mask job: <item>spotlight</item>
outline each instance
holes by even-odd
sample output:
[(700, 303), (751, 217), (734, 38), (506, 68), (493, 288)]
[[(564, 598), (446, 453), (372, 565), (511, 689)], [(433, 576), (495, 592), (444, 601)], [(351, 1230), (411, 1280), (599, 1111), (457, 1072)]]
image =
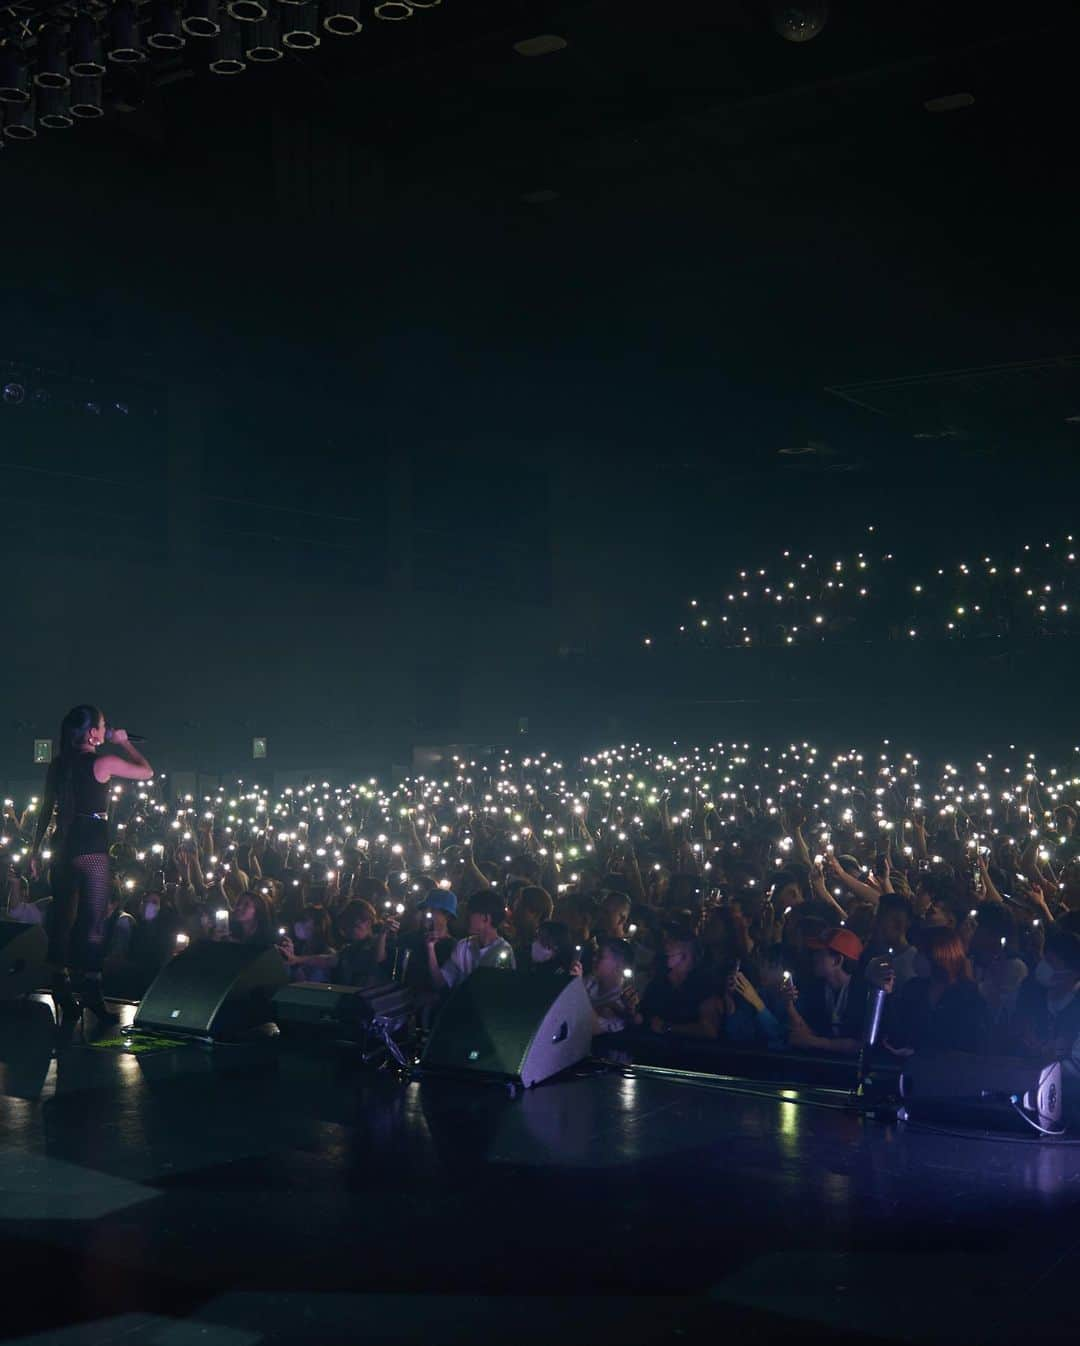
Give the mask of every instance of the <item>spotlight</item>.
[(184, 32), (189, 36), (199, 38), (215, 37), (222, 31), (218, 13), (218, 0), (189, 0), (186, 14), (181, 25)]
[(40, 88), (48, 90), (68, 88), (70, 83), (68, 72), (68, 54), (64, 45), (64, 34), (57, 26), (49, 24), (42, 28), (38, 35), (37, 48), (37, 72), (34, 77), (34, 83)]
[(16, 104), (27, 104), (31, 96), (31, 79), (29, 70), (22, 58), (22, 54), (17, 48), (3, 45), (0, 49), (0, 102)]
[(281, 26), (279, 18), (275, 13), (254, 26), (249, 35), (250, 44), (244, 52), (250, 62), (267, 64), (275, 62), (284, 57), (280, 36)]
[(241, 74), (246, 70), (243, 48), (243, 39), (239, 30), (234, 24), (229, 24), (213, 42), (212, 57), (209, 63), (209, 68), (212, 73), (222, 76), (231, 76)]
[(363, 24), (360, 18), (361, 0), (328, 0), (322, 22), (323, 29), (332, 35), (346, 37), (358, 35), (362, 30)]
[(108, 60), (121, 65), (130, 65), (142, 63), (146, 60), (146, 53), (142, 46), (142, 41), (135, 4), (128, 0), (123, 0), (113, 8), (110, 18), (110, 32), (107, 47)]
[(178, 7), (167, 0), (154, 0), (151, 10), (151, 17), (146, 29), (148, 45), (155, 50), (168, 51), (179, 51), (187, 45), (182, 26)]
[(72, 116), (82, 120), (90, 120), (100, 118), (104, 114), (103, 101), (103, 78), (86, 75), (81, 76), (75, 75), (72, 80), (70, 95), (70, 112)]
[(80, 13), (75, 18), (71, 28), (70, 59), (69, 73), (74, 78), (81, 77), (104, 76), (106, 72), (103, 47), (98, 26), (93, 17), (87, 13)]
[(227, 6), (228, 14), (239, 22), (258, 23), (267, 17), (269, 12), (268, 2), (264, 4), (263, 0), (230, 0)]
[(69, 129), (75, 124), (70, 112), (69, 95), (68, 88), (47, 88), (42, 90), (38, 102), (38, 124), (48, 130)]
[(411, 3), (406, 3), (402, 0), (383, 0), (383, 2), (376, 5), (373, 12), (375, 17), (381, 20), (393, 22), (406, 20), (413, 17), (414, 11)]
[[(5, 384), (0, 395), (5, 405), (20, 405), (24, 402), (26, 395), (26, 390), (24, 386), (16, 382), (10, 382)], [(31, 110), (29, 134), (9, 136), (13, 139), (32, 139), (36, 134), (32, 126), (33, 119)], [(4, 134), (9, 135), (13, 124), (11, 112), (6, 123)], [(21, 105), (20, 109), (24, 107), (29, 107), (29, 105)]]
[(310, 0), (280, 0), (283, 26), (282, 43), (289, 50), (313, 50), (322, 43), (317, 30), (318, 21), (317, 6)]

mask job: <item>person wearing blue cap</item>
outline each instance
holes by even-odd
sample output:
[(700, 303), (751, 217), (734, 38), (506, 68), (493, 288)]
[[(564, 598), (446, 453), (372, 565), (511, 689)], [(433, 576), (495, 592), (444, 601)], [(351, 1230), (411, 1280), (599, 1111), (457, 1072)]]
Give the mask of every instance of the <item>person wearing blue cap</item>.
[(468, 905), (468, 937), (457, 942), (449, 959), (440, 966), (437, 961), (435, 931), (427, 935), (428, 967), (434, 987), (453, 989), (481, 966), (513, 971), (516, 965), (512, 947), (498, 932), (506, 917), (505, 901), (491, 889), (471, 895)]
[(432, 936), (436, 963), (441, 969), (455, 949), (455, 941), (450, 922), (457, 916), (458, 898), (453, 891), (434, 887), (420, 903), (421, 929), (406, 940), (405, 947), (409, 955), (404, 980), (418, 998), (435, 995), (438, 989), (432, 977), (429, 965), (428, 938)]

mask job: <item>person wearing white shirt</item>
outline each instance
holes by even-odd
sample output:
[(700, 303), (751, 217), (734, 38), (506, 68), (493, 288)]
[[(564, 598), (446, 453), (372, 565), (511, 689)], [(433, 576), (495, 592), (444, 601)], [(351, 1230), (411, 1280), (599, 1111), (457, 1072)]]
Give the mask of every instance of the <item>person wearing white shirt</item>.
[(601, 942), (599, 955), (592, 975), (585, 979), (584, 985), (593, 1011), (593, 1035), (623, 1031), (628, 1023), (632, 1024), (638, 1003), (638, 996), (632, 985), (634, 954), (633, 946), (625, 939), (606, 939)]
[(493, 967), (502, 970), (514, 970), (516, 966), (512, 946), (499, 935), (499, 927), (505, 918), (505, 906), (501, 898), (492, 890), (485, 890), (473, 895), (468, 902), (468, 937), (459, 941), (449, 959), (440, 967), (436, 957), (434, 931), (428, 932), (427, 939), (428, 966), (433, 986), (451, 989), (465, 980), (479, 967)]

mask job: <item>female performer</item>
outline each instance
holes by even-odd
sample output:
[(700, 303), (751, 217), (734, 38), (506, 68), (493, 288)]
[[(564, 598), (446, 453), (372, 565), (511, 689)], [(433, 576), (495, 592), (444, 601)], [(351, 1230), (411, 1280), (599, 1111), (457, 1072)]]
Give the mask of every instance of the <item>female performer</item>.
[[(111, 888), (108, 831), (109, 782), (113, 777), (141, 781), (152, 779), (154, 770), (128, 741), (125, 730), (107, 728), (103, 713), (92, 705), (78, 705), (67, 714), (61, 724), (59, 754), (50, 765), (34, 843), (35, 866), (55, 811), (56, 825), (51, 876), (53, 897), (49, 925), (49, 953), (56, 1006), (65, 1021), (75, 1018), (85, 1006), (102, 1021), (115, 1022), (102, 997), (101, 972), (105, 938), (105, 924)], [(106, 741), (124, 751), (125, 755), (97, 753)]]

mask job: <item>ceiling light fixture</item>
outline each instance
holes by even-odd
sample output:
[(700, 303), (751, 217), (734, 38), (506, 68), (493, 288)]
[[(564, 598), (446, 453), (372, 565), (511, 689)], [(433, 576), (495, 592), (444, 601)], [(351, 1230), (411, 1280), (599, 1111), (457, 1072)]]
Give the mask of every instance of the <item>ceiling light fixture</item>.
[(210, 38), (215, 37), (222, 31), (218, 13), (218, 0), (189, 0), (181, 26), (184, 33), (194, 38)]
[(318, 32), (318, 7), (310, 0), (280, 0), (283, 24), (282, 41), (284, 47), (291, 50), (313, 50), (321, 45), (321, 39)]
[(64, 40), (65, 35), (58, 26), (50, 24), (40, 30), (37, 43), (37, 72), (34, 77), (34, 82), (40, 89), (55, 90), (67, 89), (70, 84), (68, 69), (68, 53)]
[(260, 64), (269, 64), (280, 60), (285, 56), (281, 41), (281, 28), (280, 19), (277, 14), (273, 14), (254, 26), (250, 36), (250, 43), (245, 53), (249, 61)]
[(360, 0), (331, 0), (328, 9), (323, 18), (322, 25), (325, 31), (334, 36), (347, 37), (358, 35), (362, 31), (363, 25), (360, 15)]
[(261, 0), (228, 0), (227, 9), (230, 16), (240, 22), (249, 23), (259, 22), (267, 17), (269, 12), (268, 5)]
[(83, 12), (76, 16), (71, 28), (69, 73), (73, 79), (84, 76), (105, 76), (106, 66), (100, 32), (97, 23), (91, 14)]
[(44, 87), (39, 95), (38, 114), (38, 125), (47, 130), (69, 129), (75, 124), (70, 112), (69, 86), (59, 87)]
[(72, 116), (81, 120), (93, 120), (104, 116), (103, 95), (103, 80), (101, 76), (73, 75), (70, 95), (70, 112)]
[[(29, 69), (20, 50), (13, 46), (0, 47), (0, 102), (12, 104), (27, 104), (31, 97), (31, 78)], [(16, 134), (15, 139), (21, 138)]]
[(244, 59), (244, 41), (237, 23), (230, 23), (224, 26), (218, 37), (213, 40), (212, 58), (207, 65), (211, 73), (225, 77), (242, 74), (246, 69), (246, 63)]
[(122, 65), (131, 65), (143, 63), (147, 58), (146, 52), (143, 48), (136, 7), (130, 0), (125, 0), (115, 6), (110, 17), (110, 31), (107, 46), (107, 56), (109, 61)]

